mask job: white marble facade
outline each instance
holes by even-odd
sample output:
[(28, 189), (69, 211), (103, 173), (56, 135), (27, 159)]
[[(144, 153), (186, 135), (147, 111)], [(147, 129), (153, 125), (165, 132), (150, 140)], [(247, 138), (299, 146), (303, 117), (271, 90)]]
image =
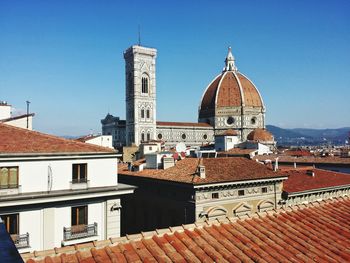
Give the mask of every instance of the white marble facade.
[[(156, 140), (163, 140), (167, 146), (173, 146), (180, 142), (184, 142), (188, 146), (197, 146), (215, 142), (214, 134), (219, 134), (228, 129), (234, 129), (239, 131), (238, 137), (242, 141), (246, 140), (247, 135), (256, 128), (265, 128), (265, 107), (230, 107), (217, 109), (214, 115), (209, 115), (205, 118), (199, 117), (199, 123), (177, 123), (167, 122), (157, 123), (156, 113), (156, 62), (157, 50), (153, 48), (149, 48), (137, 45), (133, 45), (124, 52), (125, 65), (126, 93), (126, 125), (120, 125), (116, 122), (113, 122), (113, 118), (117, 118), (120, 124), (119, 117), (114, 117), (109, 114), (102, 121), (102, 134), (115, 134), (124, 135), (126, 138), (113, 136), (113, 145), (123, 146), (138, 145), (143, 141)], [(234, 120), (231, 124), (228, 120), (230, 118)], [(199, 125), (204, 123), (210, 123), (210, 125)]]

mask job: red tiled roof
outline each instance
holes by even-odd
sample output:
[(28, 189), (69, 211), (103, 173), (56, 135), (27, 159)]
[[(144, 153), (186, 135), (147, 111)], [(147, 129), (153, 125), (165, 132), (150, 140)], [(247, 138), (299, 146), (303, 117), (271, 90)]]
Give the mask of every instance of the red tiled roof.
[(313, 156), (311, 152), (310, 154), (310, 151), (300, 149), (298, 150), (289, 150), (285, 151), (285, 155), (294, 156), (299, 156), (297, 157), (304, 156)]
[(220, 82), (222, 75), (219, 75), (214, 79), (210, 85), (206, 90), (201, 103), (201, 110), (215, 109), (215, 104), (216, 94), (219, 82)]
[(25, 154), (36, 153), (66, 153), (70, 152), (81, 153), (108, 153), (115, 152), (115, 150), (108, 148), (66, 139), (42, 133), (25, 129), (20, 128), (0, 123), (0, 154), (16, 154), (21, 153)]
[(273, 135), (268, 131), (266, 129), (256, 128), (248, 134), (247, 139), (253, 141), (273, 141)]
[(218, 89), (216, 93), (216, 107), (237, 107), (242, 105), (242, 95), (241, 93), (239, 84), (237, 79), (233, 72), (225, 72), (222, 76), (221, 81), (218, 86)]
[(243, 89), (245, 106), (260, 107), (264, 106), (263, 105), (261, 97), (257, 89), (253, 83), (243, 75), (241, 73), (237, 73), (239, 79)]
[(158, 126), (179, 126), (184, 127), (182, 126), (197, 127), (213, 127), (210, 124), (206, 123), (201, 123), (183, 122), (173, 122), (157, 121), (156, 124)]
[(324, 202), (309, 204), (272, 212), (255, 214), (253, 217), (244, 219), (229, 219), (192, 225), (184, 225), (180, 227), (174, 227), (167, 230), (145, 233), (124, 238), (119, 238), (68, 247), (22, 255), (26, 263), (63, 262), (91, 263), (100, 262), (110, 263), (115, 262), (240, 262), (350, 262), (350, 202), (349, 198), (345, 198)]
[(271, 170), (264, 165), (242, 157), (224, 157), (222, 158), (203, 158), (203, 164), (205, 167), (206, 178), (201, 179), (196, 173), (200, 159), (194, 158), (187, 158), (177, 162), (176, 165), (165, 170), (147, 169), (138, 172), (128, 171), (127, 165), (119, 165), (118, 176), (128, 176), (143, 177), (176, 182), (192, 184), (202, 184), (226, 182), (230, 182), (259, 179), (283, 177), (284, 176)]
[[(257, 89), (252, 82), (239, 72), (235, 73), (233, 71), (224, 72), (215, 78), (207, 88), (204, 94), (201, 102), (200, 111), (200, 116), (206, 111), (215, 109), (217, 107), (240, 107), (244, 103), (245, 106), (256, 107), (263, 107), (263, 103), (260, 95)], [(244, 101), (241, 99), (244, 98)]]
[[(350, 174), (335, 172), (327, 170), (317, 169), (311, 169), (313, 170), (307, 169), (294, 169), (284, 172), (288, 175), (288, 179), (284, 181), (283, 185), (283, 189), (285, 192), (292, 193), (318, 189), (346, 185), (350, 185)], [(312, 171), (314, 172), (314, 176), (307, 173)]]
[(232, 129), (229, 129), (220, 134), (216, 135), (217, 136), (237, 136), (238, 134), (238, 132), (237, 131)]
[(268, 159), (274, 161), (277, 156), (279, 158), (279, 162), (294, 163), (294, 162), (298, 163), (315, 164), (319, 163), (328, 164), (350, 164), (350, 158), (334, 157), (319, 157), (309, 156), (297, 157), (282, 155), (278, 155), (275, 154), (271, 155), (266, 155), (268, 156), (261, 155), (254, 157), (254, 159), (258, 159), (259, 161), (268, 160)]
[(220, 154), (237, 155), (248, 155), (252, 153), (253, 152), (259, 151), (256, 149), (245, 149), (237, 148), (233, 148), (227, 151), (221, 152), (219, 152)]

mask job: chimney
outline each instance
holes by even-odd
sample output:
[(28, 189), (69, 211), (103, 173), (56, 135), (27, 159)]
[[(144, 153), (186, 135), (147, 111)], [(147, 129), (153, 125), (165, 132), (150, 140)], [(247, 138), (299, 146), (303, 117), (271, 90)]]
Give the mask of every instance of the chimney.
[(203, 159), (201, 158), (199, 162), (199, 165), (197, 167), (197, 174), (201, 177), (199, 178), (204, 179), (206, 178), (205, 167), (203, 164)]
[(164, 170), (174, 166), (175, 165), (174, 158), (172, 157), (165, 157), (164, 155), (163, 160), (163, 168)]
[(307, 173), (306, 171), (307, 175), (309, 175), (313, 177), (315, 176), (315, 174), (314, 170), (307, 170)]
[(278, 158), (280, 157), (277, 157), (276, 159), (275, 157), (274, 170), (275, 171), (279, 170), (278, 169)]

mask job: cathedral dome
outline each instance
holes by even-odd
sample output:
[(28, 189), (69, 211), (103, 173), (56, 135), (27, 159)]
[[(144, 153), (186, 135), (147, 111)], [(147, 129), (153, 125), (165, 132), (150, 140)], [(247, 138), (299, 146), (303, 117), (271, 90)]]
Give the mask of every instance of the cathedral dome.
[(255, 129), (247, 135), (247, 140), (253, 141), (257, 141), (264, 142), (274, 141), (273, 135), (268, 131), (265, 129), (258, 128), (256, 129)]
[(229, 52), (225, 61), (226, 65), (222, 73), (215, 78), (207, 87), (202, 97), (199, 110), (199, 118), (205, 117), (212, 114), (216, 109), (221, 108), (244, 107), (264, 108), (263, 100), (258, 90), (252, 82), (244, 75), (238, 71), (235, 65), (233, 56), (231, 52), (231, 48), (229, 48)]

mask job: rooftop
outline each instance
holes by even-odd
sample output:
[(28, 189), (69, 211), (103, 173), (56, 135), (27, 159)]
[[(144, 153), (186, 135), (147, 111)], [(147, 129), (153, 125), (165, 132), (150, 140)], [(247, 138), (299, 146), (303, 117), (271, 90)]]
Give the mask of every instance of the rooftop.
[(249, 155), (258, 151), (257, 149), (245, 149), (237, 148), (233, 148), (226, 151), (219, 152), (217, 153), (221, 156), (249, 156)]
[(276, 157), (280, 158), (278, 160), (279, 162), (292, 163), (296, 162), (297, 163), (314, 164), (318, 163), (331, 164), (350, 164), (350, 158), (342, 157), (318, 157), (310, 156), (296, 157), (292, 156), (280, 155), (272, 154), (274, 155), (261, 155), (254, 157), (254, 159), (258, 159), (260, 161), (266, 160), (270, 160), (274, 161)]
[(266, 129), (256, 128), (248, 134), (247, 139), (247, 140), (254, 141), (273, 141), (274, 139), (272, 134), (268, 131)]
[[(283, 189), (285, 192), (292, 193), (308, 191), (317, 189), (333, 187), (341, 186), (346, 185), (350, 185), (350, 174), (335, 172), (327, 170), (317, 169), (310, 169), (306, 168), (304, 169), (294, 169), (284, 172), (288, 175), (288, 179), (284, 181), (283, 185)], [(311, 174), (313, 171), (313, 175)]]
[(203, 164), (205, 167), (206, 178), (201, 179), (197, 174), (197, 169), (200, 159), (196, 158), (188, 158), (178, 161), (176, 165), (165, 170), (145, 169), (142, 171), (137, 172), (133, 171), (128, 171), (127, 165), (119, 165), (118, 176), (129, 176), (150, 178), (175, 182), (200, 185), (201, 184), (230, 182), (259, 179), (267, 179), (283, 177), (284, 176), (273, 171), (264, 165), (242, 157), (236, 157), (232, 158), (226, 157), (219, 158), (203, 158)]
[(96, 135), (90, 134), (88, 135), (82, 136), (78, 138), (75, 139), (76, 141), (85, 142), (89, 140), (91, 140), (98, 137), (103, 136), (99, 134)]
[(297, 206), (276, 211), (257, 213), (250, 217), (238, 219), (228, 219), (198, 224), (186, 225), (129, 236), (88, 243), (43, 251), (36, 251), (30, 254), (21, 255), (27, 263), (62, 262), (82, 262), (86, 263), (105, 262), (225, 262), (350, 262), (350, 222), (348, 218), (350, 214), (350, 199), (346, 197), (332, 200)]
[(59, 137), (38, 132), (20, 128), (0, 123), (0, 154), (26, 154), (49, 153), (49, 154), (56, 153), (115, 153), (115, 150), (108, 148), (84, 143)]
[(238, 132), (237, 131), (232, 129), (229, 129), (220, 134), (216, 135), (217, 136), (237, 136), (238, 134)]

